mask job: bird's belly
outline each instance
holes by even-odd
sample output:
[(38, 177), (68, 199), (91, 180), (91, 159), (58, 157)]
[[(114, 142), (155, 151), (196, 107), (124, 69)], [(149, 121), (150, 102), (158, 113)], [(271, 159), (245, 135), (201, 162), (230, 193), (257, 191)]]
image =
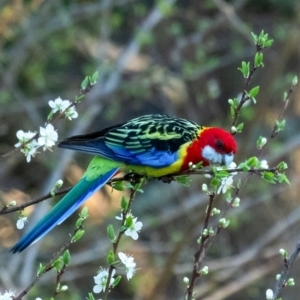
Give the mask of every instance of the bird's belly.
[(141, 175), (145, 175), (148, 177), (155, 177), (155, 178), (176, 173), (180, 172), (182, 161), (181, 163), (181, 160), (176, 162), (169, 166), (165, 167), (155, 168), (147, 166), (138, 166), (134, 165), (128, 166), (127, 165), (122, 168), (125, 172), (133, 172)]

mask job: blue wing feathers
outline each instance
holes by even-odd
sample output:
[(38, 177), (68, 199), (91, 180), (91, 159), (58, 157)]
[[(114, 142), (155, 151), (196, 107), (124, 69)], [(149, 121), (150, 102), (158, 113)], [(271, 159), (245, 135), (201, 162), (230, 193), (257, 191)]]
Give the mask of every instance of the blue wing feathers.
[(100, 156), (105, 158), (123, 163), (130, 165), (143, 166), (149, 166), (155, 168), (159, 168), (166, 167), (174, 163), (178, 158), (177, 152), (173, 153), (169, 151), (159, 151), (153, 147), (144, 151), (139, 148), (136, 151), (134, 148), (130, 149), (124, 146), (120, 145), (115, 146), (111, 144), (105, 144), (103, 139), (97, 139), (90, 141), (70, 141), (66, 140), (66, 141), (59, 144), (60, 147), (75, 150)]
[(60, 224), (66, 219), (86, 201), (89, 197), (103, 186), (118, 170), (118, 168), (115, 168), (103, 175), (92, 181), (87, 181), (84, 176), (79, 183), (66, 195), (58, 202), (48, 214), (37, 223), (33, 229), (23, 236), (20, 240), (10, 251), (14, 253), (22, 251), (32, 244), (40, 239), (55, 227), (55, 226)]

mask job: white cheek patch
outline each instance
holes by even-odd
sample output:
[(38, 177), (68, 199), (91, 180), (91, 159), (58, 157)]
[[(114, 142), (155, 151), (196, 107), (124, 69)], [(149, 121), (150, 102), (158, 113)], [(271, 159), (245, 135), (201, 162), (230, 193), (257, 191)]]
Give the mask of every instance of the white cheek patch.
[(234, 156), (232, 153), (226, 154), (221, 154), (216, 151), (212, 147), (207, 145), (207, 146), (204, 147), (202, 151), (202, 157), (209, 161), (210, 163), (215, 164), (222, 164), (226, 166), (229, 166), (233, 161)]
[(223, 161), (222, 155), (214, 150), (211, 146), (208, 145), (204, 147), (202, 151), (202, 157), (206, 159), (211, 163), (216, 164), (222, 164), (222, 159)]

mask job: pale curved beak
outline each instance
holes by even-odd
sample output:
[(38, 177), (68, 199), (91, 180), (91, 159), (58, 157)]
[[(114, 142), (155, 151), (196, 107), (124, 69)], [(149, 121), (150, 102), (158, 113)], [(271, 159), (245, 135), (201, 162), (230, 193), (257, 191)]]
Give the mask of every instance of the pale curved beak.
[(234, 155), (231, 151), (230, 153), (224, 154), (223, 155), (222, 160), (222, 164), (226, 166), (227, 167), (232, 163), (234, 158)]

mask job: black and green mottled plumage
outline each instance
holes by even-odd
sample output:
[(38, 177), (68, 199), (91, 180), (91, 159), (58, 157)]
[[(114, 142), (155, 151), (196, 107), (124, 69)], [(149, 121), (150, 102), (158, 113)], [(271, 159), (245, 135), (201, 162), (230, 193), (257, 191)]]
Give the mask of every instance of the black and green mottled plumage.
[[(161, 152), (162, 151), (171, 154), (176, 153), (183, 144), (190, 142), (196, 139), (202, 127), (197, 124), (197, 123), (178, 118), (155, 114), (142, 116), (131, 120), (125, 123), (106, 128), (100, 131), (85, 135), (72, 137), (60, 143), (60, 147), (96, 154), (128, 164), (149, 165), (149, 159), (143, 160), (139, 160), (135, 159), (136, 155), (146, 153), (149, 157), (149, 150), (153, 155), (155, 151)], [(169, 159), (164, 166), (160, 163), (152, 166), (162, 167), (169, 164)], [(154, 163), (154, 158), (151, 162)], [(113, 148), (113, 154), (111, 151)]]

